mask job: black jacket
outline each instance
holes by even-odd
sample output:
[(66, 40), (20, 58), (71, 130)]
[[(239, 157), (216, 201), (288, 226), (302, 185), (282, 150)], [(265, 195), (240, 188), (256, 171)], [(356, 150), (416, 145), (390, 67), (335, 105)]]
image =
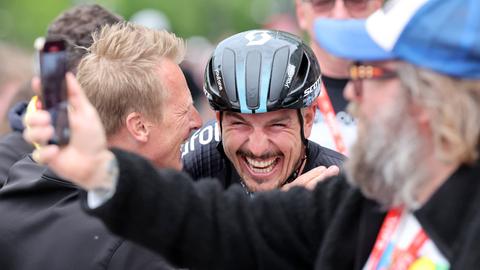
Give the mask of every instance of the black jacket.
[[(120, 174), (116, 193), (108, 202), (93, 210), (87, 208), (85, 199), (81, 200), (88, 212), (101, 218), (112, 231), (151, 248), (175, 262), (182, 265), (203, 269), (362, 269), (372, 248), (385, 214), (378, 204), (365, 198), (358, 190), (349, 186), (341, 176), (318, 184), (313, 193), (301, 188), (294, 188), (287, 192), (273, 191), (260, 194), (251, 199), (243, 195), (242, 190), (236, 186), (224, 192), (219, 184), (214, 181), (201, 181), (192, 184), (190, 178), (184, 173), (166, 170), (158, 172), (146, 161), (134, 155), (114, 150), (120, 166)], [(473, 166), (462, 166), (442, 185), (422, 208), (414, 213), (428, 235), (450, 263), (452, 269), (478, 269), (480, 262), (480, 163)]]
[(28, 156), (12, 166), (7, 184), (0, 190), (0, 269), (17, 270), (47, 269), (52, 270), (79, 269), (77, 270), (112, 269), (170, 269), (161, 258), (147, 250), (123, 239), (112, 235), (100, 221), (87, 215), (81, 210), (79, 200), (79, 189), (70, 183), (60, 179), (43, 167), (36, 164)]
[(33, 146), (28, 143), (24, 140), (22, 135), (23, 129), (22, 117), (27, 107), (28, 103), (24, 102), (20, 102), (13, 107), (9, 112), (8, 117), (12, 132), (0, 137), (0, 188), (6, 182), (9, 168), (16, 162), (24, 157), (33, 151)]
[[(209, 122), (191, 136), (188, 142), (184, 145), (182, 150), (183, 170), (189, 174), (195, 180), (214, 179), (220, 181), (225, 188), (228, 188), (231, 184), (240, 183), (241, 179), (234, 167), (223, 152), (223, 147), (220, 141), (219, 131), (215, 121)], [(334, 165), (341, 167), (346, 157), (339, 153), (321, 146), (314, 142), (308, 141), (307, 155), (306, 163), (303, 172), (307, 172), (316, 167), (320, 166), (324, 166), (328, 167)]]

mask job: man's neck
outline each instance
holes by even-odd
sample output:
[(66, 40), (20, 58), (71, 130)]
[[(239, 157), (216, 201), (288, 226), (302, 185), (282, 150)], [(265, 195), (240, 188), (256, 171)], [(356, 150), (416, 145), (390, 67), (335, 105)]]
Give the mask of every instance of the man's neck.
[(119, 148), (127, 151), (134, 152), (138, 152), (138, 146), (132, 138), (128, 135), (128, 131), (125, 130), (127, 129), (121, 128), (121, 130), (120, 130), (114, 134), (107, 136), (107, 144), (109, 148)]
[(430, 169), (427, 170), (428, 184), (424, 185), (419, 192), (417, 198), (420, 205), (424, 205), (431, 197), (435, 193), (439, 187), (443, 185), (450, 176), (457, 170), (460, 165), (459, 163), (449, 163), (443, 162), (439, 160), (432, 156), (430, 160), (426, 160), (425, 166)]

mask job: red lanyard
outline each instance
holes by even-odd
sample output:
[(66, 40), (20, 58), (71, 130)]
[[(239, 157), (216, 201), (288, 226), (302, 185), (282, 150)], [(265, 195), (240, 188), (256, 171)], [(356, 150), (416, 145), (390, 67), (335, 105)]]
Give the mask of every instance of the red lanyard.
[[(370, 268), (367, 270), (377, 270), (380, 261), (386, 250), (387, 246), (399, 224), (402, 213), (402, 208), (392, 208), (387, 214), (378, 235), (373, 249), (371, 255)], [(423, 229), (420, 229), (406, 250), (399, 250), (394, 252), (389, 269), (394, 270), (405, 270), (417, 258), (418, 252), (428, 238)]]
[(393, 270), (406, 270), (415, 260), (417, 258), (419, 249), (421, 248), (428, 238), (426, 234), (423, 229), (420, 229), (413, 240), (409, 246), (407, 250), (394, 254), (394, 256), (391, 268)]
[(379, 233), (376, 240), (374, 247), (371, 254), (371, 258), (372, 260), (370, 264), (372, 267), (369, 269), (376, 270), (381, 257), (386, 248), (389, 239), (393, 234), (399, 223), (402, 212), (400, 208), (392, 208), (388, 213), (383, 223)]
[(322, 113), (327, 124), (333, 137), (334, 141), (337, 151), (347, 156), (347, 151), (340, 132), (331, 101), (328, 95), (326, 87), (322, 83), (322, 89), (318, 99), (317, 104), (321, 113)]

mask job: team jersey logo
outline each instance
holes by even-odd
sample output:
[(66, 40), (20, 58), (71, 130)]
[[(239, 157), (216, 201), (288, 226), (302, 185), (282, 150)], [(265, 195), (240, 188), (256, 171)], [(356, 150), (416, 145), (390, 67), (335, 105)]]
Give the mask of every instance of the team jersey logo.
[(182, 147), (182, 158), (189, 153), (193, 152), (197, 149), (202, 145), (207, 145), (213, 142), (213, 141), (218, 142), (220, 141), (220, 130), (218, 125), (216, 122), (207, 125), (193, 133), (186, 143)]

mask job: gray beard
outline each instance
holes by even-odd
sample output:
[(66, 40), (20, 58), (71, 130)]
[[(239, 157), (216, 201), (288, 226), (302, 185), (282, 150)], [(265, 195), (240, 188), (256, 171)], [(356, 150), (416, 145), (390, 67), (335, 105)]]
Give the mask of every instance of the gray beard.
[(416, 209), (420, 206), (417, 199), (419, 192), (426, 181), (425, 165), (422, 153), (423, 138), (418, 134), (414, 121), (406, 110), (406, 106), (400, 101), (383, 115), (379, 115), (368, 123), (361, 121), (365, 125), (363, 130), (359, 130), (357, 140), (352, 147), (350, 158), (345, 164), (345, 171), (349, 182), (360, 189), (365, 196), (376, 201), (386, 208), (397, 206), (403, 206), (409, 209)]

